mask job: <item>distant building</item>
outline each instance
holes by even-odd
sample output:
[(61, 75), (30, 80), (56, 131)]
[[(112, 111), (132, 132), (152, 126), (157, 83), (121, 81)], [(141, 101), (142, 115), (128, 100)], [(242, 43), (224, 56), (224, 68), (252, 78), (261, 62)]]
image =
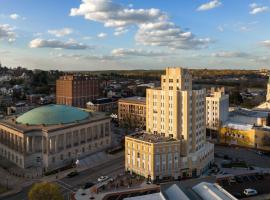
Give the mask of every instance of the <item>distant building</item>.
[(192, 79), (187, 69), (179, 68), (166, 68), (166, 74), (161, 76), (161, 88), (147, 89), (146, 104), (146, 131), (141, 133), (130, 136), (126, 136), (125, 145), (125, 166), (126, 170), (143, 176), (152, 180), (171, 179), (177, 179), (185, 177), (196, 177), (200, 175), (207, 169), (214, 158), (214, 145), (206, 142), (205, 113), (205, 90), (192, 90)]
[(227, 120), (229, 113), (229, 95), (225, 94), (225, 90), (223, 86), (222, 88), (211, 88), (211, 92), (207, 95), (206, 100), (206, 128), (217, 131), (222, 124)]
[(15, 115), (20, 114), (26, 112), (34, 108), (34, 106), (31, 106), (23, 102), (18, 102), (20, 103), (16, 103), (15, 105), (8, 107), (7, 108), (7, 115), (12, 115), (17, 114)]
[(268, 126), (255, 126), (251, 124), (245, 124), (233, 122), (226, 122), (228, 123), (224, 124), (220, 131), (220, 143), (231, 145), (235, 145), (240, 146), (257, 149), (263, 151), (270, 151), (270, 127)]
[(99, 89), (99, 80), (93, 77), (85, 75), (64, 75), (66, 76), (61, 76), (56, 82), (56, 103), (59, 104), (63, 104), (78, 107), (82, 107), (82, 108), (86, 107), (86, 103), (93, 100), (98, 98), (100, 90)]
[(267, 90), (266, 97), (266, 101), (262, 103), (256, 107), (255, 106), (254, 110), (262, 110), (270, 112), (270, 76), (267, 83)]
[(240, 108), (239, 108), (230, 112), (228, 119), (222, 126), (220, 130), (220, 135), (219, 139), (220, 143), (224, 143), (225, 144), (242, 146), (261, 150), (270, 151), (270, 137), (269, 116), (269, 112), (258, 111)]
[(146, 124), (146, 98), (142, 97), (134, 96), (136, 97), (132, 97), (119, 99), (118, 104), (118, 117), (120, 125), (124, 126), (126, 125), (132, 128), (144, 128)]
[(116, 99), (106, 98), (99, 98), (101, 99), (92, 100), (94, 101), (89, 101), (86, 105), (87, 109), (92, 112), (106, 112), (111, 113), (116, 110), (117, 110), (118, 103)]
[(110, 117), (104, 115), (100, 113), (89, 113), (78, 108), (62, 105), (49, 105), (47, 106), (42, 106), (29, 111), (18, 117), (13, 116), (0, 121), (0, 155), (22, 168), (35, 167), (41, 167), (45, 170), (52, 170), (70, 164), (79, 158), (104, 149), (110, 146), (111, 142)]

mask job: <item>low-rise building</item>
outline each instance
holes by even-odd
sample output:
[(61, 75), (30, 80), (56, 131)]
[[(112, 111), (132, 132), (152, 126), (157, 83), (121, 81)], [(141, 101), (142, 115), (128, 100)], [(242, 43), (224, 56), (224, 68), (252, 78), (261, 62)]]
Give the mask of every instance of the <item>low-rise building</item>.
[(48, 105), (46, 106), (42, 106), (29, 111), (18, 117), (13, 116), (0, 121), (0, 155), (22, 168), (35, 167), (41, 167), (45, 170), (51, 170), (70, 164), (80, 157), (102, 150), (110, 146), (111, 142), (110, 117), (100, 113), (90, 113), (77, 108), (63, 105)]
[(144, 128), (146, 123), (146, 98), (142, 97), (140, 97), (134, 96), (136, 97), (132, 97), (119, 99), (118, 104), (118, 116), (119, 122), (121, 126), (127, 126), (131, 128)]
[(89, 101), (86, 105), (87, 109), (92, 112), (103, 112), (112, 113), (112, 112), (117, 110), (117, 108), (118, 104), (117, 99), (107, 98), (101, 98), (91, 101)]
[(244, 147), (257, 149), (263, 151), (270, 151), (270, 127), (268, 126), (255, 126), (251, 124), (244, 124), (232, 122), (226, 122), (228, 123), (224, 124), (220, 131), (220, 142), (224, 144), (233, 145), (243, 146)]

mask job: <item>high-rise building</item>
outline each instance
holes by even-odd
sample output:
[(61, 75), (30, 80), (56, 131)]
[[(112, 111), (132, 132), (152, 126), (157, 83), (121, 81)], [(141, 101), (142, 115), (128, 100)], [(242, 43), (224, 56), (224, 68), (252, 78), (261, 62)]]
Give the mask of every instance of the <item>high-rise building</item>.
[(177, 179), (183, 177), (200, 175), (208, 166), (213, 160), (213, 152), (214, 146), (206, 141), (205, 112), (205, 90), (192, 90), (192, 78), (187, 69), (179, 68), (166, 68), (166, 74), (161, 76), (161, 88), (147, 89), (146, 96), (146, 132), (142, 133), (137, 133), (130, 136), (126, 136), (125, 144), (126, 150), (126, 161), (125, 166), (127, 171), (131, 171), (149, 178), (153, 180), (168, 178), (172, 178)]
[(210, 92), (206, 98), (206, 126), (208, 129), (217, 131), (221, 126), (221, 125), (225, 123), (228, 118), (229, 114), (229, 95), (225, 94), (225, 90), (223, 86), (222, 88), (211, 88)]
[(61, 76), (56, 82), (56, 103), (59, 104), (63, 104), (78, 107), (82, 107), (82, 108), (86, 107), (86, 103), (93, 100), (98, 98), (99, 96), (99, 80), (95, 78), (90, 76), (76, 75), (64, 75), (66, 76)]

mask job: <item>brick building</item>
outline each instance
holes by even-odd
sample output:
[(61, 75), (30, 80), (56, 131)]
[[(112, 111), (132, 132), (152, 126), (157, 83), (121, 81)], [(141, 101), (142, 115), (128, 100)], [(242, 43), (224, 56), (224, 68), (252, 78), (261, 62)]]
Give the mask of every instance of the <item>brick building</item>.
[(95, 78), (90, 76), (74, 75), (64, 75), (66, 76), (61, 76), (56, 82), (56, 103), (59, 104), (63, 104), (78, 107), (85, 107), (87, 102), (91, 101), (98, 98), (99, 96), (99, 80)]

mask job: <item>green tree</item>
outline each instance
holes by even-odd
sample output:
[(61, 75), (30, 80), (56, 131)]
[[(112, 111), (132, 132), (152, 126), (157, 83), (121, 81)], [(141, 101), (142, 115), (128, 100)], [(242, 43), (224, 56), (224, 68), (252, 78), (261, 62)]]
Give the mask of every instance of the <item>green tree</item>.
[(28, 194), (28, 196), (29, 200), (62, 200), (64, 199), (62, 195), (61, 194), (59, 187), (55, 184), (47, 182), (42, 182), (40, 183), (36, 183), (30, 190)]

